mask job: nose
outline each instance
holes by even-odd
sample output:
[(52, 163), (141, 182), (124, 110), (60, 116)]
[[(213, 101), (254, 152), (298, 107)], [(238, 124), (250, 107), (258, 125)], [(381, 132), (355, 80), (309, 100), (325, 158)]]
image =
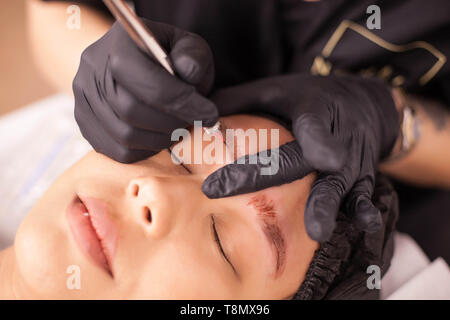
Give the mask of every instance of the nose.
[(170, 192), (165, 192), (165, 186), (166, 182), (164, 178), (152, 177), (150, 178), (139, 178), (131, 180), (128, 185), (126, 190), (127, 206), (129, 213), (132, 217), (141, 227), (148, 236), (155, 238), (160, 238), (165, 236), (170, 231), (173, 220), (174, 209), (171, 205), (172, 197)]

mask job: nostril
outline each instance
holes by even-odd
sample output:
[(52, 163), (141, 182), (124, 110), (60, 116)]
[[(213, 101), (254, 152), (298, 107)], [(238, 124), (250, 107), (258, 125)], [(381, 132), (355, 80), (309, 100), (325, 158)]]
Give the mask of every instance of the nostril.
[(144, 207), (144, 216), (149, 223), (152, 223), (152, 216), (151, 211), (148, 207)]
[(131, 192), (132, 196), (137, 197), (139, 194), (139, 185), (137, 184), (133, 184)]

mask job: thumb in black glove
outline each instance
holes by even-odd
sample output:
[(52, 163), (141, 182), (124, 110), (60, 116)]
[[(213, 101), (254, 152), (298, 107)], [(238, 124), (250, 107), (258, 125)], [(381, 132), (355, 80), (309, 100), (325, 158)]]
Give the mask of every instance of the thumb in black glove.
[(241, 165), (236, 162), (220, 169), (208, 177), (203, 183), (202, 190), (209, 198), (215, 198), (251, 192), (293, 181), (302, 177), (314, 170), (319, 171), (318, 178), (312, 187), (305, 210), (305, 223), (308, 234), (313, 239), (321, 242), (327, 240), (334, 229), (337, 213), (345, 197), (344, 209), (355, 219), (356, 225), (368, 231), (376, 231), (381, 224), (381, 217), (379, 212), (371, 202), (375, 181), (375, 172), (378, 161), (389, 153), (395, 142), (398, 130), (398, 115), (390, 92), (386, 86), (377, 80), (350, 76), (340, 77), (319, 77), (307, 75), (291, 75), (264, 79), (250, 83), (217, 91), (212, 97), (222, 115), (234, 113), (262, 111), (290, 121), (296, 141), (279, 147), (279, 169), (276, 175), (270, 176), (260, 175), (262, 164)]
[(215, 105), (204, 96), (211, 90), (214, 78), (214, 68), (212, 54), (206, 42), (198, 36), (171, 26), (142, 19), (168, 53), (175, 69), (176, 77), (172, 76), (154, 59), (139, 49), (120, 24), (116, 22), (106, 34), (83, 52), (78, 72), (72, 85), (75, 97), (75, 117), (82, 133), (96, 151), (104, 154), (118, 161), (128, 163), (144, 159), (171, 145), (170, 136), (174, 129), (190, 125), (195, 120), (202, 120), (205, 126), (213, 125), (218, 120), (218, 113)]

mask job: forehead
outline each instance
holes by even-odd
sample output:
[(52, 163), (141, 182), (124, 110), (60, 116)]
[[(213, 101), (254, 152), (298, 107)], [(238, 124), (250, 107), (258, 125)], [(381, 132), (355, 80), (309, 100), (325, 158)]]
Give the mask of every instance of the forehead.
[(221, 136), (211, 135), (209, 134), (199, 126), (194, 126), (188, 130), (184, 129), (180, 130), (176, 135), (172, 135), (172, 140), (178, 141), (171, 148), (173, 156), (173, 160), (187, 165), (197, 173), (205, 173), (209, 174), (218, 169), (246, 155), (253, 154), (272, 148), (276, 148), (283, 144), (293, 140), (293, 138), (289, 131), (280, 125), (273, 121), (265, 118), (247, 115), (235, 115), (221, 118)]

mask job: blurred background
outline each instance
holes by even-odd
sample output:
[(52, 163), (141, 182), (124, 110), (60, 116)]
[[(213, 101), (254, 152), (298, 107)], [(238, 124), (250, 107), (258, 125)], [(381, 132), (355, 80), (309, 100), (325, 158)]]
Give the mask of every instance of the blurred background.
[(0, 38), (3, 42), (0, 52), (0, 116), (13, 110), (15, 110), (41, 98), (45, 97), (56, 92), (56, 91), (38, 71), (32, 59), (27, 39), (26, 29), (25, 0), (0, 0)]
[[(10, 119), (0, 127), (0, 168), (8, 168), (0, 171), (0, 193), (3, 197), (0, 203), (0, 250), (2, 246), (2, 229), (9, 221), (9, 230), (3, 229), (3, 233), (9, 235), (8, 242), (12, 241), (15, 231), (23, 216), (52, 182), (70, 163), (69, 161), (51, 162), (52, 166), (46, 166), (37, 183), (28, 177), (34, 178), (34, 169), (42, 170), (41, 162), (55, 146), (61, 147), (59, 138), (64, 137), (75, 137), (79, 133), (73, 117), (73, 102), (69, 96), (58, 97), (38, 102), (39, 100), (57, 93), (57, 89), (40, 73), (33, 59), (27, 33), (26, 0), (0, 0), (0, 37), (2, 44), (0, 51), (0, 117), (38, 101), (35, 113), (28, 113), (28, 119), (17, 117)], [(431, 260), (441, 256), (450, 264), (450, 241), (448, 241), (450, 221), (449, 211), (444, 208), (450, 208), (449, 191), (417, 188), (404, 185), (398, 182), (396, 186), (402, 200), (401, 211), (405, 218), (400, 219), (397, 226), (398, 230), (411, 235)], [(75, 161), (80, 150), (84, 151), (83, 146), (76, 148), (68, 142), (57, 156)], [(27, 197), (22, 206), (16, 205), (16, 196), (20, 195), (25, 185), (27, 192)], [(55, 43), (56, 50), (49, 50), (56, 54), (67, 54), (71, 48)], [(55, 67), (51, 58), (52, 75), (57, 79), (56, 84), (61, 83), (58, 71), (64, 69)], [(88, 24), (86, 28), (101, 28), (101, 26)], [(85, 39), (86, 45), (94, 41), (96, 39)], [(63, 76), (74, 73), (70, 69), (67, 73), (61, 72)], [(2, 212), (8, 213), (2, 222)], [(60, 121), (48, 121), (49, 117)], [(80, 57), (74, 54), (77, 63)], [(30, 187), (29, 181), (35, 184)]]

